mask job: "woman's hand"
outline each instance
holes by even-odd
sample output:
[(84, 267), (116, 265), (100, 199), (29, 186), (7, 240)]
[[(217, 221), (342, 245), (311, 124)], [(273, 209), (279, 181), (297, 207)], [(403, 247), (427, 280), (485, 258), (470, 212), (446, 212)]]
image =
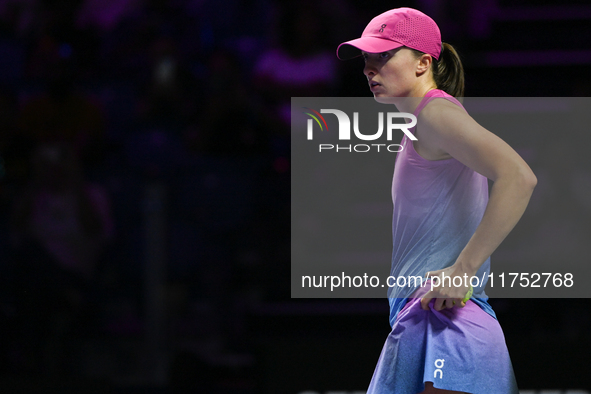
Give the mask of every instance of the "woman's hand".
[(434, 305), (434, 309), (438, 311), (446, 308), (450, 309), (454, 307), (458, 307), (462, 308), (467, 304), (464, 300), (470, 289), (470, 279), (474, 273), (469, 273), (463, 270), (457, 263), (449, 267), (441, 270), (428, 272), (426, 275), (427, 278), (431, 278), (431, 290), (424, 295), (421, 300), (421, 307), (425, 310), (429, 310), (429, 304), (432, 299), (435, 299)]

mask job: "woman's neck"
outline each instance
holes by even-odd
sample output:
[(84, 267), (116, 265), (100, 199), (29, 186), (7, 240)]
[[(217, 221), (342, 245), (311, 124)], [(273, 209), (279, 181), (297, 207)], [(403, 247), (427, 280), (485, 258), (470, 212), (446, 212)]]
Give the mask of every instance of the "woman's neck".
[(414, 89), (405, 97), (400, 99), (396, 105), (399, 111), (404, 112), (413, 113), (422, 100), (427, 94), (428, 92), (438, 88), (433, 84), (421, 84)]

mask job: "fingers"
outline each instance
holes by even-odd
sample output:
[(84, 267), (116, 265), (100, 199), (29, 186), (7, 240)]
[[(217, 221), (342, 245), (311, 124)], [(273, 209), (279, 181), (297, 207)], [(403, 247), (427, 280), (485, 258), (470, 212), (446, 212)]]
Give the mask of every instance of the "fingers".
[(457, 299), (445, 298), (439, 298), (434, 304), (434, 308), (438, 311), (445, 309), (451, 309), (455, 307), (462, 307), (466, 305), (462, 305), (461, 301)]
[(434, 303), (434, 308), (436, 311), (440, 311), (445, 308), (446, 308), (445, 303), (446, 305), (446, 299), (442, 298), (437, 298), (435, 302)]
[(429, 304), (434, 298), (435, 300), (433, 307), (436, 311), (440, 311), (444, 309), (451, 309), (455, 307), (462, 308), (466, 307), (466, 302), (460, 299), (442, 298), (436, 298), (428, 292), (420, 301), (422, 310), (429, 310)]
[(458, 299), (453, 299), (452, 302), (453, 307), (464, 308), (466, 306), (466, 302), (462, 300)]
[(429, 306), (428, 306), (430, 302), (433, 298), (429, 296), (429, 293), (427, 293), (427, 295), (421, 299), (420, 304), (421, 302), (421, 308), (424, 310), (429, 310)]
[[(424, 310), (429, 310), (429, 304), (433, 299), (433, 309), (440, 311), (444, 309), (451, 309), (455, 307), (464, 308), (467, 303), (466, 298), (457, 298), (457, 291), (453, 291), (438, 284), (434, 286), (432, 282), (431, 286), (431, 290), (427, 292), (421, 300), (421, 308)], [(434, 271), (432, 272), (428, 272), (424, 275), (428, 278), (438, 277), (442, 271)], [(466, 296), (472, 296), (469, 291)], [(453, 295), (454, 299), (449, 297)], [(457, 290), (456, 288), (451, 290)]]

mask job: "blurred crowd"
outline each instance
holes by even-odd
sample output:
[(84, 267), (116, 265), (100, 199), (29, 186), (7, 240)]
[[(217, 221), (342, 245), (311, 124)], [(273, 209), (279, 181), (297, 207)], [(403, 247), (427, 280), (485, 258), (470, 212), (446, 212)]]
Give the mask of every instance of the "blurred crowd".
[[(0, 376), (51, 376), (105, 376), (134, 375), (135, 370), (115, 371), (124, 351), (111, 341), (113, 359), (98, 350), (106, 337), (141, 342), (150, 328), (160, 327), (169, 359), (169, 379), (179, 386), (216, 384), (207, 356), (246, 352), (250, 346), (244, 315), (248, 308), (263, 302), (288, 300), (290, 269), (290, 96), (367, 96), (359, 61), (338, 65), (334, 44), (358, 35), (374, 12), (376, 1), (362, 5), (344, 0), (301, 1), (243, 0), (0, 0), (0, 233), (0, 332)], [(431, 8), (452, 37), (488, 37), (487, 11), (496, 7), (493, 0), (480, 7), (480, 22), (467, 25), (445, 22), (462, 3), (441, 9), (436, 1), (417, 1), (405, 5)], [(158, 315), (154, 324), (150, 310), (155, 294), (162, 299), (164, 314)], [(87, 360), (92, 352), (114, 369)], [(157, 276), (146, 275), (146, 264), (155, 264)]]
[[(171, 354), (169, 365), (183, 369), (183, 354), (197, 354), (194, 362), (219, 354), (244, 351), (248, 344), (242, 314), (248, 304), (289, 298), (289, 119), (286, 113), (291, 95), (328, 94), (336, 83), (333, 52), (326, 50), (320, 9), (313, 18), (303, 18), (311, 3), (301, 2), (285, 8), (272, 1), (64, 0), (0, 1), (0, 152), (2, 159), (0, 195), (1, 218), (0, 263), (1, 372), (6, 375), (59, 377), (88, 375), (82, 354), (89, 341), (105, 338), (139, 338), (138, 352), (146, 351), (141, 338), (163, 342)], [(151, 311), (159, 297), (166, 313), (155, 316)], [(206, 368), (189, 379), (207, 381)], [(156, 276), (147, 274), (148, 263), (155, 267)], [(170, 376), (188, 379), (184, 374), (172, 372)], [(159, 254), (153, 244), (162, 245)]]

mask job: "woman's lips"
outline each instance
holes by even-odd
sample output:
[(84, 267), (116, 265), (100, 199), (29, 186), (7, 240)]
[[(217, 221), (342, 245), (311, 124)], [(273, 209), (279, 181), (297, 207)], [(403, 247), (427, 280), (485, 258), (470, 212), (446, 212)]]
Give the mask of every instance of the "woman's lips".
[(379, 83), (372, 81), (369, 82), (370, 90), (374, 91), (373, 90), (378, 88), (381, 87), (381, 83), (380, 85)]

